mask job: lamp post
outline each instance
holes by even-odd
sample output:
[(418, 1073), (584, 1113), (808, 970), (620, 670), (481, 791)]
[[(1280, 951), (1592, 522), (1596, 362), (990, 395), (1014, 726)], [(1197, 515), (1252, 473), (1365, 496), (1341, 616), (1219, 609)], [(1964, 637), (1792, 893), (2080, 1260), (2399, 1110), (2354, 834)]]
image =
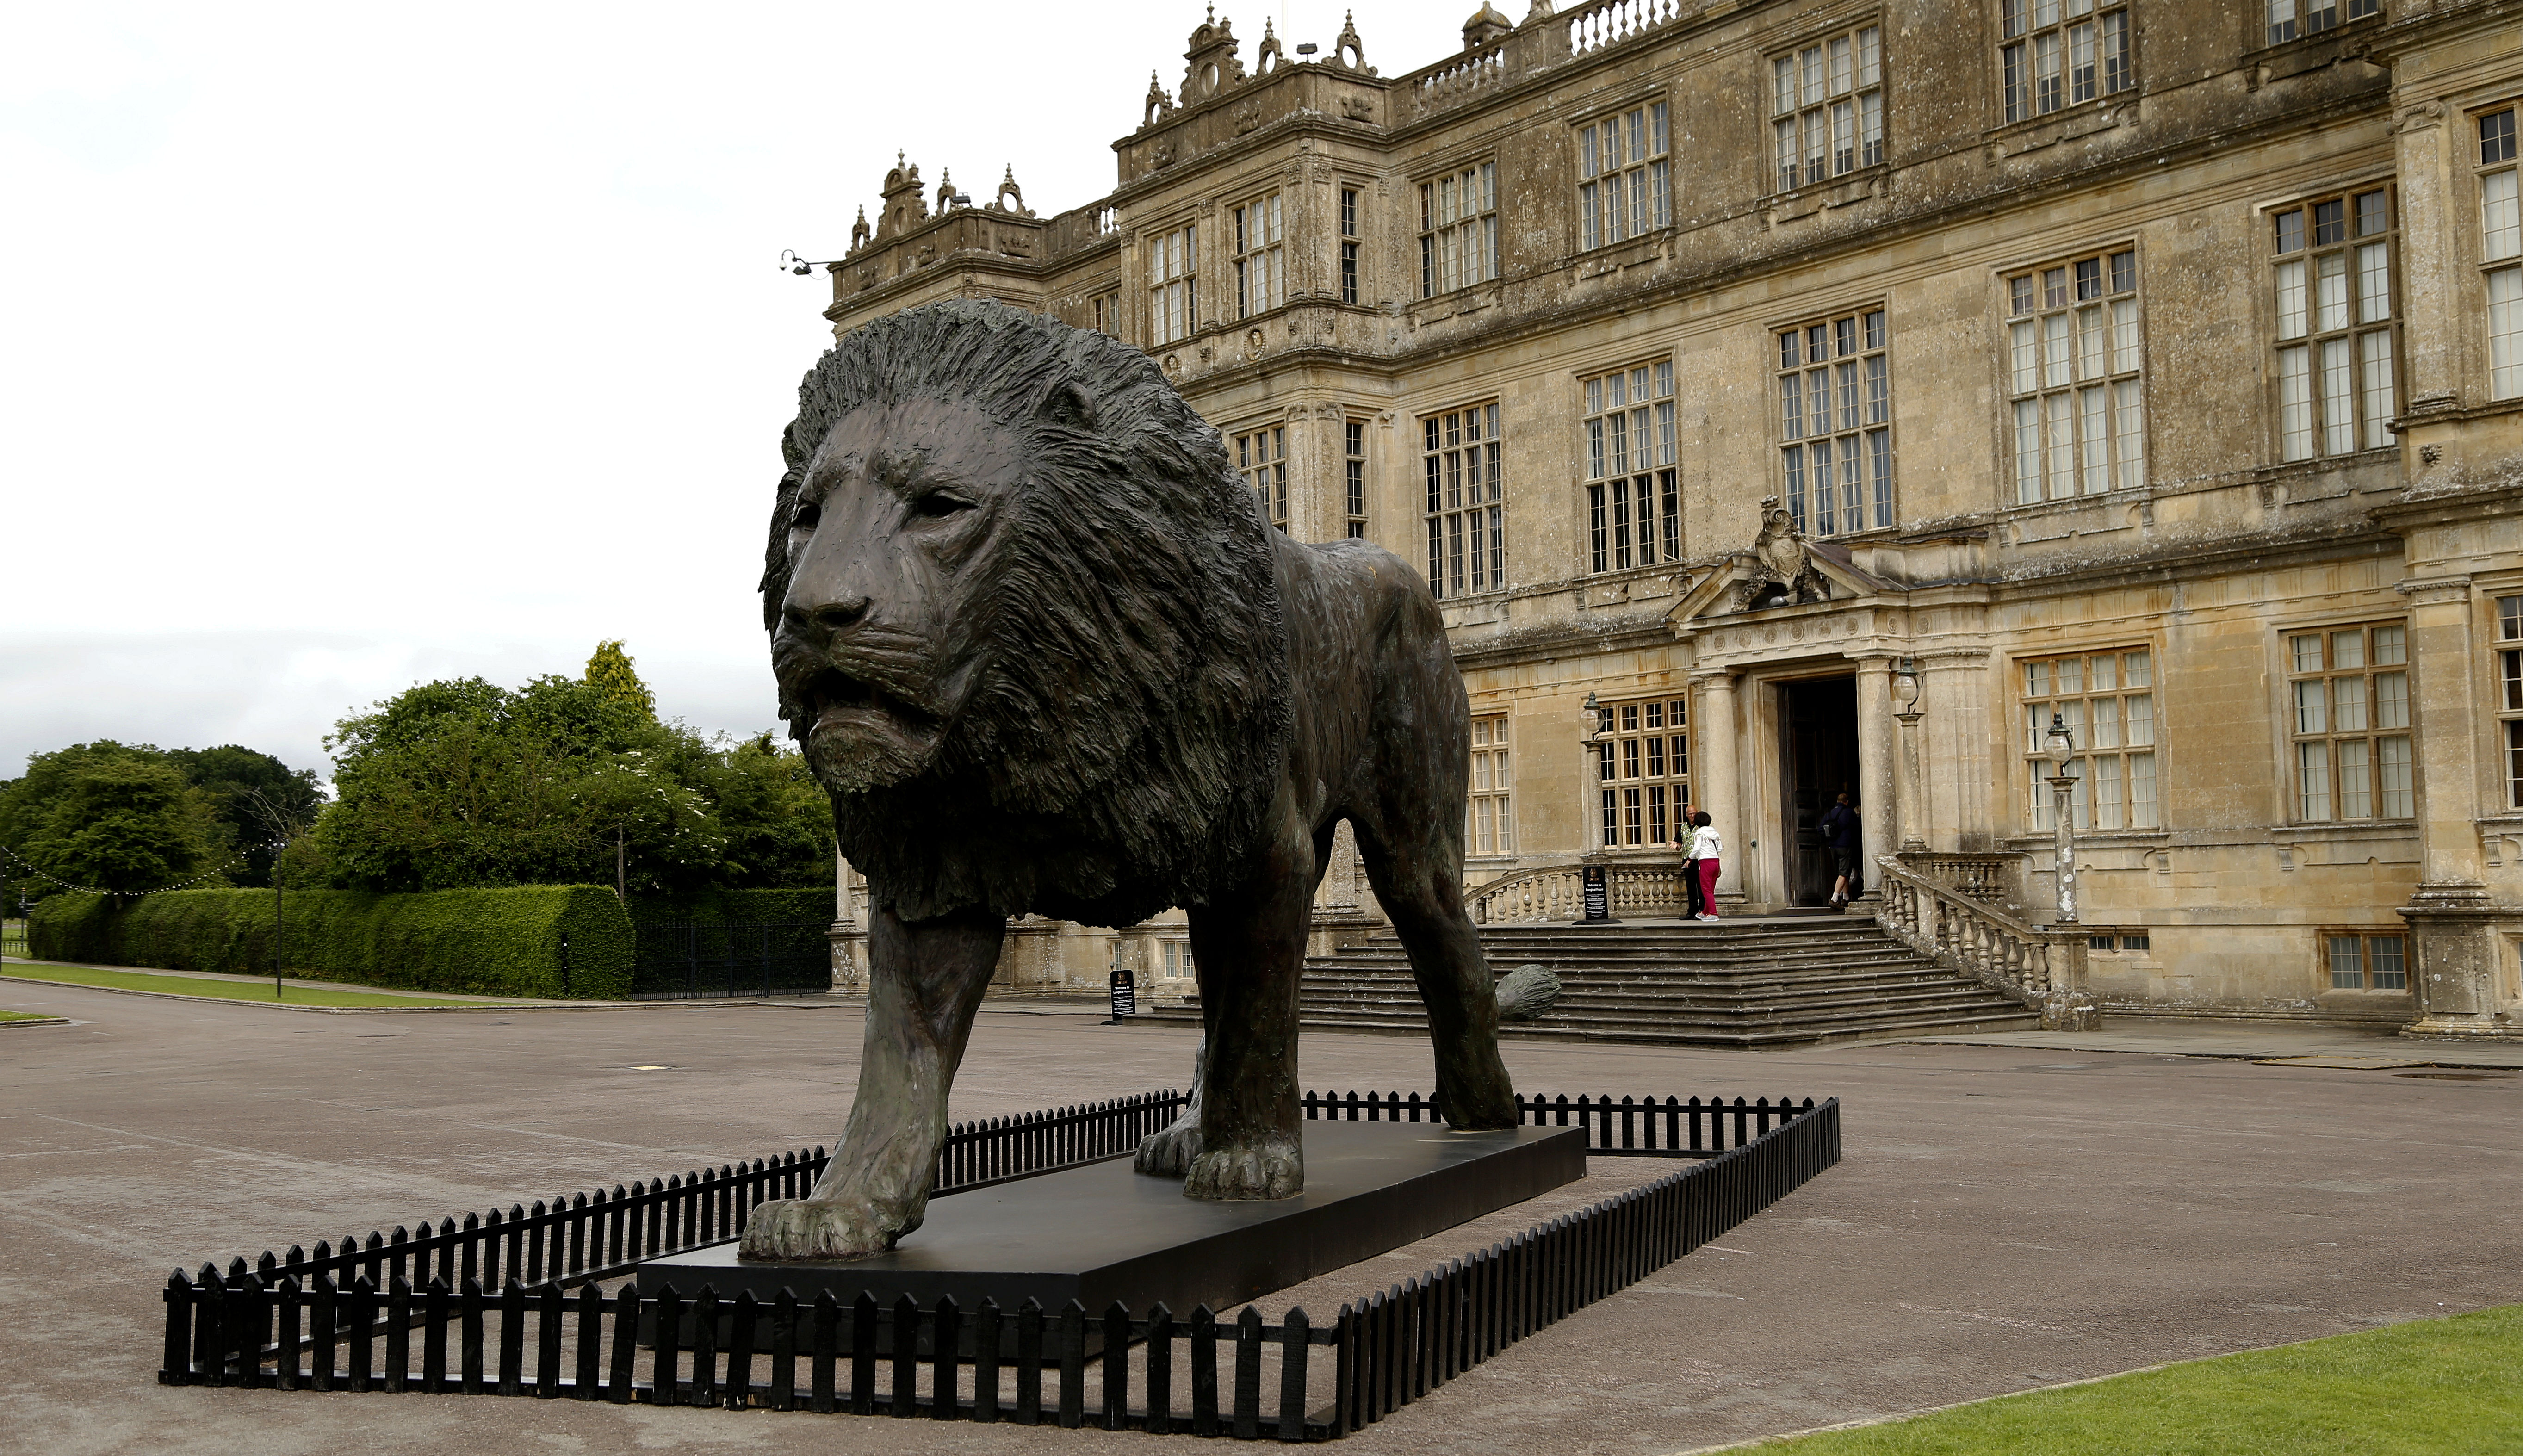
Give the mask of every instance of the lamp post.
[(283, 941), (285, 929), (283, 888), (283, 868), (289, 840), (284, 833), (273, 841), (272, 878), (275, 896), (274, 958), (274, 981), (275, 1001), (283, 1000)]
[(1896, 661), (1890, 686), (1902, 746), (1904, 784), (1899, 806), (1902, 834), (1901, 848), (1904, 853), (1923, 853), (1928, 847), (1922, 832), (1925, 807), (1916, 738), (1917, 725), (1924, 712), (1918, 706), (1924, 688), (1916, 658), (1905, 656)]
[(1595, 838), (1599, 831), (1595, 826), (1599, 786), (1596, 744), (1602, 726), (1602, 715), (1597, 695), (1591, 690), (1582, 710), (1585, 728), (1581, 735), (1581, 770), (1579, 777), (1581, 808), (1579, 822), (1581, 854), (1592, 853), (1600, 847)]
[(2073, 925), (2077, 920), (2073, 859), (2071, 793), (2077, 779), (2068, 772), (2073, 760), (2074, 747), (2071, 735), (2061, 716), (2055, 713), (2043, 742), (2055, 772), (2048, 781), (2052, 789), (2055, 832), (2054, 851), (2058, 923)]

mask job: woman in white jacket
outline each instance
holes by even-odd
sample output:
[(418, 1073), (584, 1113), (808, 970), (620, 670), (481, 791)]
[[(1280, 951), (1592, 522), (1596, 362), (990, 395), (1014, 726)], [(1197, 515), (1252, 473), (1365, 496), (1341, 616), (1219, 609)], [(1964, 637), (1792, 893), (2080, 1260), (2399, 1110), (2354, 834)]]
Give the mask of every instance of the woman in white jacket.
[(1714, 912), (1716, 882), (1721, 869), (1722, 841), (1706, 810), (1692, 815), (1693, 830), (1690, 843), (1691, 869), (1698, 877), (1702, 909), (1695, 918), (1713, 922), (1721, 917)]

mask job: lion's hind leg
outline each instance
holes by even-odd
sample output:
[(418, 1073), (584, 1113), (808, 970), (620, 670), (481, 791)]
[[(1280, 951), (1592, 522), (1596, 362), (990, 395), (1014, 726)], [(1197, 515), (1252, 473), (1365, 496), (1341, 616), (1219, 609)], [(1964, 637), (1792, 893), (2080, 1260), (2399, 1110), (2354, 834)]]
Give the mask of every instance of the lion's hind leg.
[(1280, 825), (1242, 891), (1190, 911), (1192, 942), (1207, 1029), (1199, 1151), (1187, 1169), (1185, 1196), (1212, 1200), (1271, 1199), (1293, 1197), (1304, 1190), (1300, 1091), (1297, 1076), (1298, 992), (1317, 866), (1310, 837), (1296, 823), (1284, 789), (1275, 814)]
[[(1190, 1094), (1182, 1110), (1168, 1126), (1144, 1139), (1134, 1157), (1134, 1171), (1147, 1176), (1184, 1177), (1201, 1151), (1201, 1124), (1204, 1101), (1201, 1090), (1208, 1064), (1208, 1041), (1206, 1035), (1196, 1052)], [(1207, 1001), (1204, 997), (1204, 1020), (1210, 1014)]]

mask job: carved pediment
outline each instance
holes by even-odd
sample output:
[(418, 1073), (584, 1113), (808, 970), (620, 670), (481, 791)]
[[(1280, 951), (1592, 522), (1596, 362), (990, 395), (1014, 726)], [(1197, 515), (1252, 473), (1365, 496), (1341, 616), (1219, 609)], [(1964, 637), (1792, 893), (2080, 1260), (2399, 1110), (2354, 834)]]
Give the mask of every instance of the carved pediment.
[(1708, 563), (1666, 616), (1681, 635), (1705, 619), (1785, 607), (1849, 602), (1899, 588), (1853, 566), (1844, 547), (1806, 540), (1789, 512), (1774, 496), (1763, 499), (1761, 529), (1747, 547), (1729, 552)]

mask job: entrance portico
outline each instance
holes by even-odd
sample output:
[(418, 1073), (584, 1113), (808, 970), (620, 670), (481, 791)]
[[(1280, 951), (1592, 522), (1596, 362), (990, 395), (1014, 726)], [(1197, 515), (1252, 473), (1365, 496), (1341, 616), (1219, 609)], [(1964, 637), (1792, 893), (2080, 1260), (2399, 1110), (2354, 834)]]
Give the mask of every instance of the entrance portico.
[(1694, 745), (1703, 773), (1697, 789), (1729, 847), (1719, 884), (1721, 905), (1755, 914), (1829, 904), (1835, 865), (1817, 824), (1838, 793), (1849, 793), (1862, 818), (1861, 883), (1872, 892), (1874, 860), (1896, 846), (1901, 814), (1889, 688), (1891, 663), (1910, 651), (1908, 591), (1852, 565), (1844, 548), (1806, 541), (1776, 512), (1751, 550), (1730, 554), (1687, 592), (1667, 616), (1678, 638), (1691, 644), (1699, 714)]

